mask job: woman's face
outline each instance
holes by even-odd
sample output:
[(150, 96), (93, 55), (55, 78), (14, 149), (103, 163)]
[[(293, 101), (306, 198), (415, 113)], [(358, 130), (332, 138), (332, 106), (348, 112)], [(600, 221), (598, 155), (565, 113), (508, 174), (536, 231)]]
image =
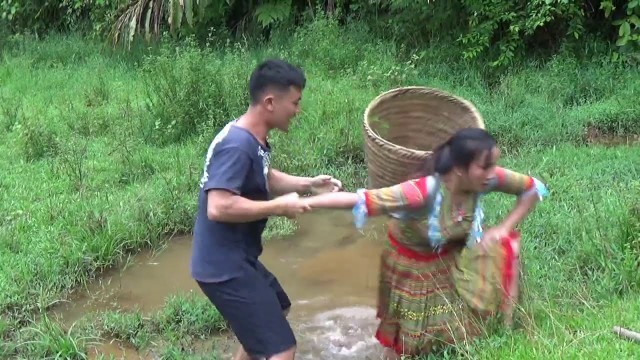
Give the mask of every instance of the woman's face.
[(488, 184), (489, 179), (494, 176), (497, 162), (500, 156), (500, 151), (496, 146), (490, 151), (486, 151), (478, 155), (474, 161), (469, 166), (467, 170), (460, 171), (463, 179), (463, 185), (466, 191), (479, 192), (484, 190)]

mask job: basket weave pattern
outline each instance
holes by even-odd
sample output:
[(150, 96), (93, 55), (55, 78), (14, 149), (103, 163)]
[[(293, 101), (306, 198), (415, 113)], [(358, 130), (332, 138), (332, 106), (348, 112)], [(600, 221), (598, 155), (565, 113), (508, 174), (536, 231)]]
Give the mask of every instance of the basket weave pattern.
[(393, 185), (406, 180), (420, 167), (432, 161), (433, 150), (460, 129), (470, 127), (484, 128), (484, 122), (480, 114), (473, 104), (461, 98), (436, 89), (421, 87), (403, 87), (382, 93), (371, 102), (364, 113), (365, 157), (368, 169), (369, 188), (378, 188)]

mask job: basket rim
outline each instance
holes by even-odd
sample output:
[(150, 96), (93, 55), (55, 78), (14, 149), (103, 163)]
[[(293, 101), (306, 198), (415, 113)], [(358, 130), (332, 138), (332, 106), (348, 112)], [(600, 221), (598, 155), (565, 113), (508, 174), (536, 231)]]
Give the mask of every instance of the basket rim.
[(369, 115), (371, 110), (384, 99), (395, 93), (410, 90), (416, 90), (420, 92), (427, 92), (434, 93), (457, 100), (470, 111), (480, 127), (485, 128), (484, 120), (475, 105), (469, 101), (461, 97), (437, 88), (421, 86), (405, 86), (403, 87), (396, 87), (381, 93), (370, 102), (365, 110), (364, 114), (363, 125), (366, 133), (385, 145), (396, 149), (394, 150), (417, 154), (420, 156), (427, 156), (433, 154), (433, 151), (427, 150), (419, 150), (408, 148), (404, 146), (393, 143), (380, 136), (373, 131), (369, 124)]

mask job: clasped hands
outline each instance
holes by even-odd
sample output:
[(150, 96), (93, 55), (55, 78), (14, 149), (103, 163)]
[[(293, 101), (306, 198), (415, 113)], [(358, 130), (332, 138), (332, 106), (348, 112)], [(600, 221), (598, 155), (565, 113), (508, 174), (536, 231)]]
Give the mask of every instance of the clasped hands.
[[(282, 202), (282, 215), (288, 218), (292, 219), (297, 217), (297, 215), (310, 211), (311, 207), (301, 198), (299, 194), (295, 192), (290, 192), (275, 199)], [(341, 181), (328, 175), (319, 175), (310, 179), (310, 192), (312, 195), (316, 195), (324, 193), (342, 191), (342, 185)]]

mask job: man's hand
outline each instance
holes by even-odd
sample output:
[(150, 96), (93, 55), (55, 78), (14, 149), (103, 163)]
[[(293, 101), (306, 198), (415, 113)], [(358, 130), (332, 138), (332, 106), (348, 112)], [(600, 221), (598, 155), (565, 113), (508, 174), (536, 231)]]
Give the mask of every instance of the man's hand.
[(280, 196), (272, 200), (277, 204), (279, 210), (278, 213), (290, 219), (294, 219), (298, 215), (311, 210), (311, 207), (304, 201), (300, 198), (299, 194), (294, 192), (284, 195)]
[(305, 177), (293, 176), (274, 169), (270, 169), (269, 174), (269, 192), (275, 196), (292, 192), (296, 192), (301, 195), (310, 193), (313, 195), (317, 195), (323, 193), (341, 191), (342, 189), (342, 183), (338, 180), (328, 175), (320, 175), (312, 178), (310, 177)]
[(342, 190), (342, 184), (339, 180), (332, 177), (328, 175), (320, 175), (311, 179), (310, 191), (312, 195), (316, 195), (329, 192), (336, 192)]

